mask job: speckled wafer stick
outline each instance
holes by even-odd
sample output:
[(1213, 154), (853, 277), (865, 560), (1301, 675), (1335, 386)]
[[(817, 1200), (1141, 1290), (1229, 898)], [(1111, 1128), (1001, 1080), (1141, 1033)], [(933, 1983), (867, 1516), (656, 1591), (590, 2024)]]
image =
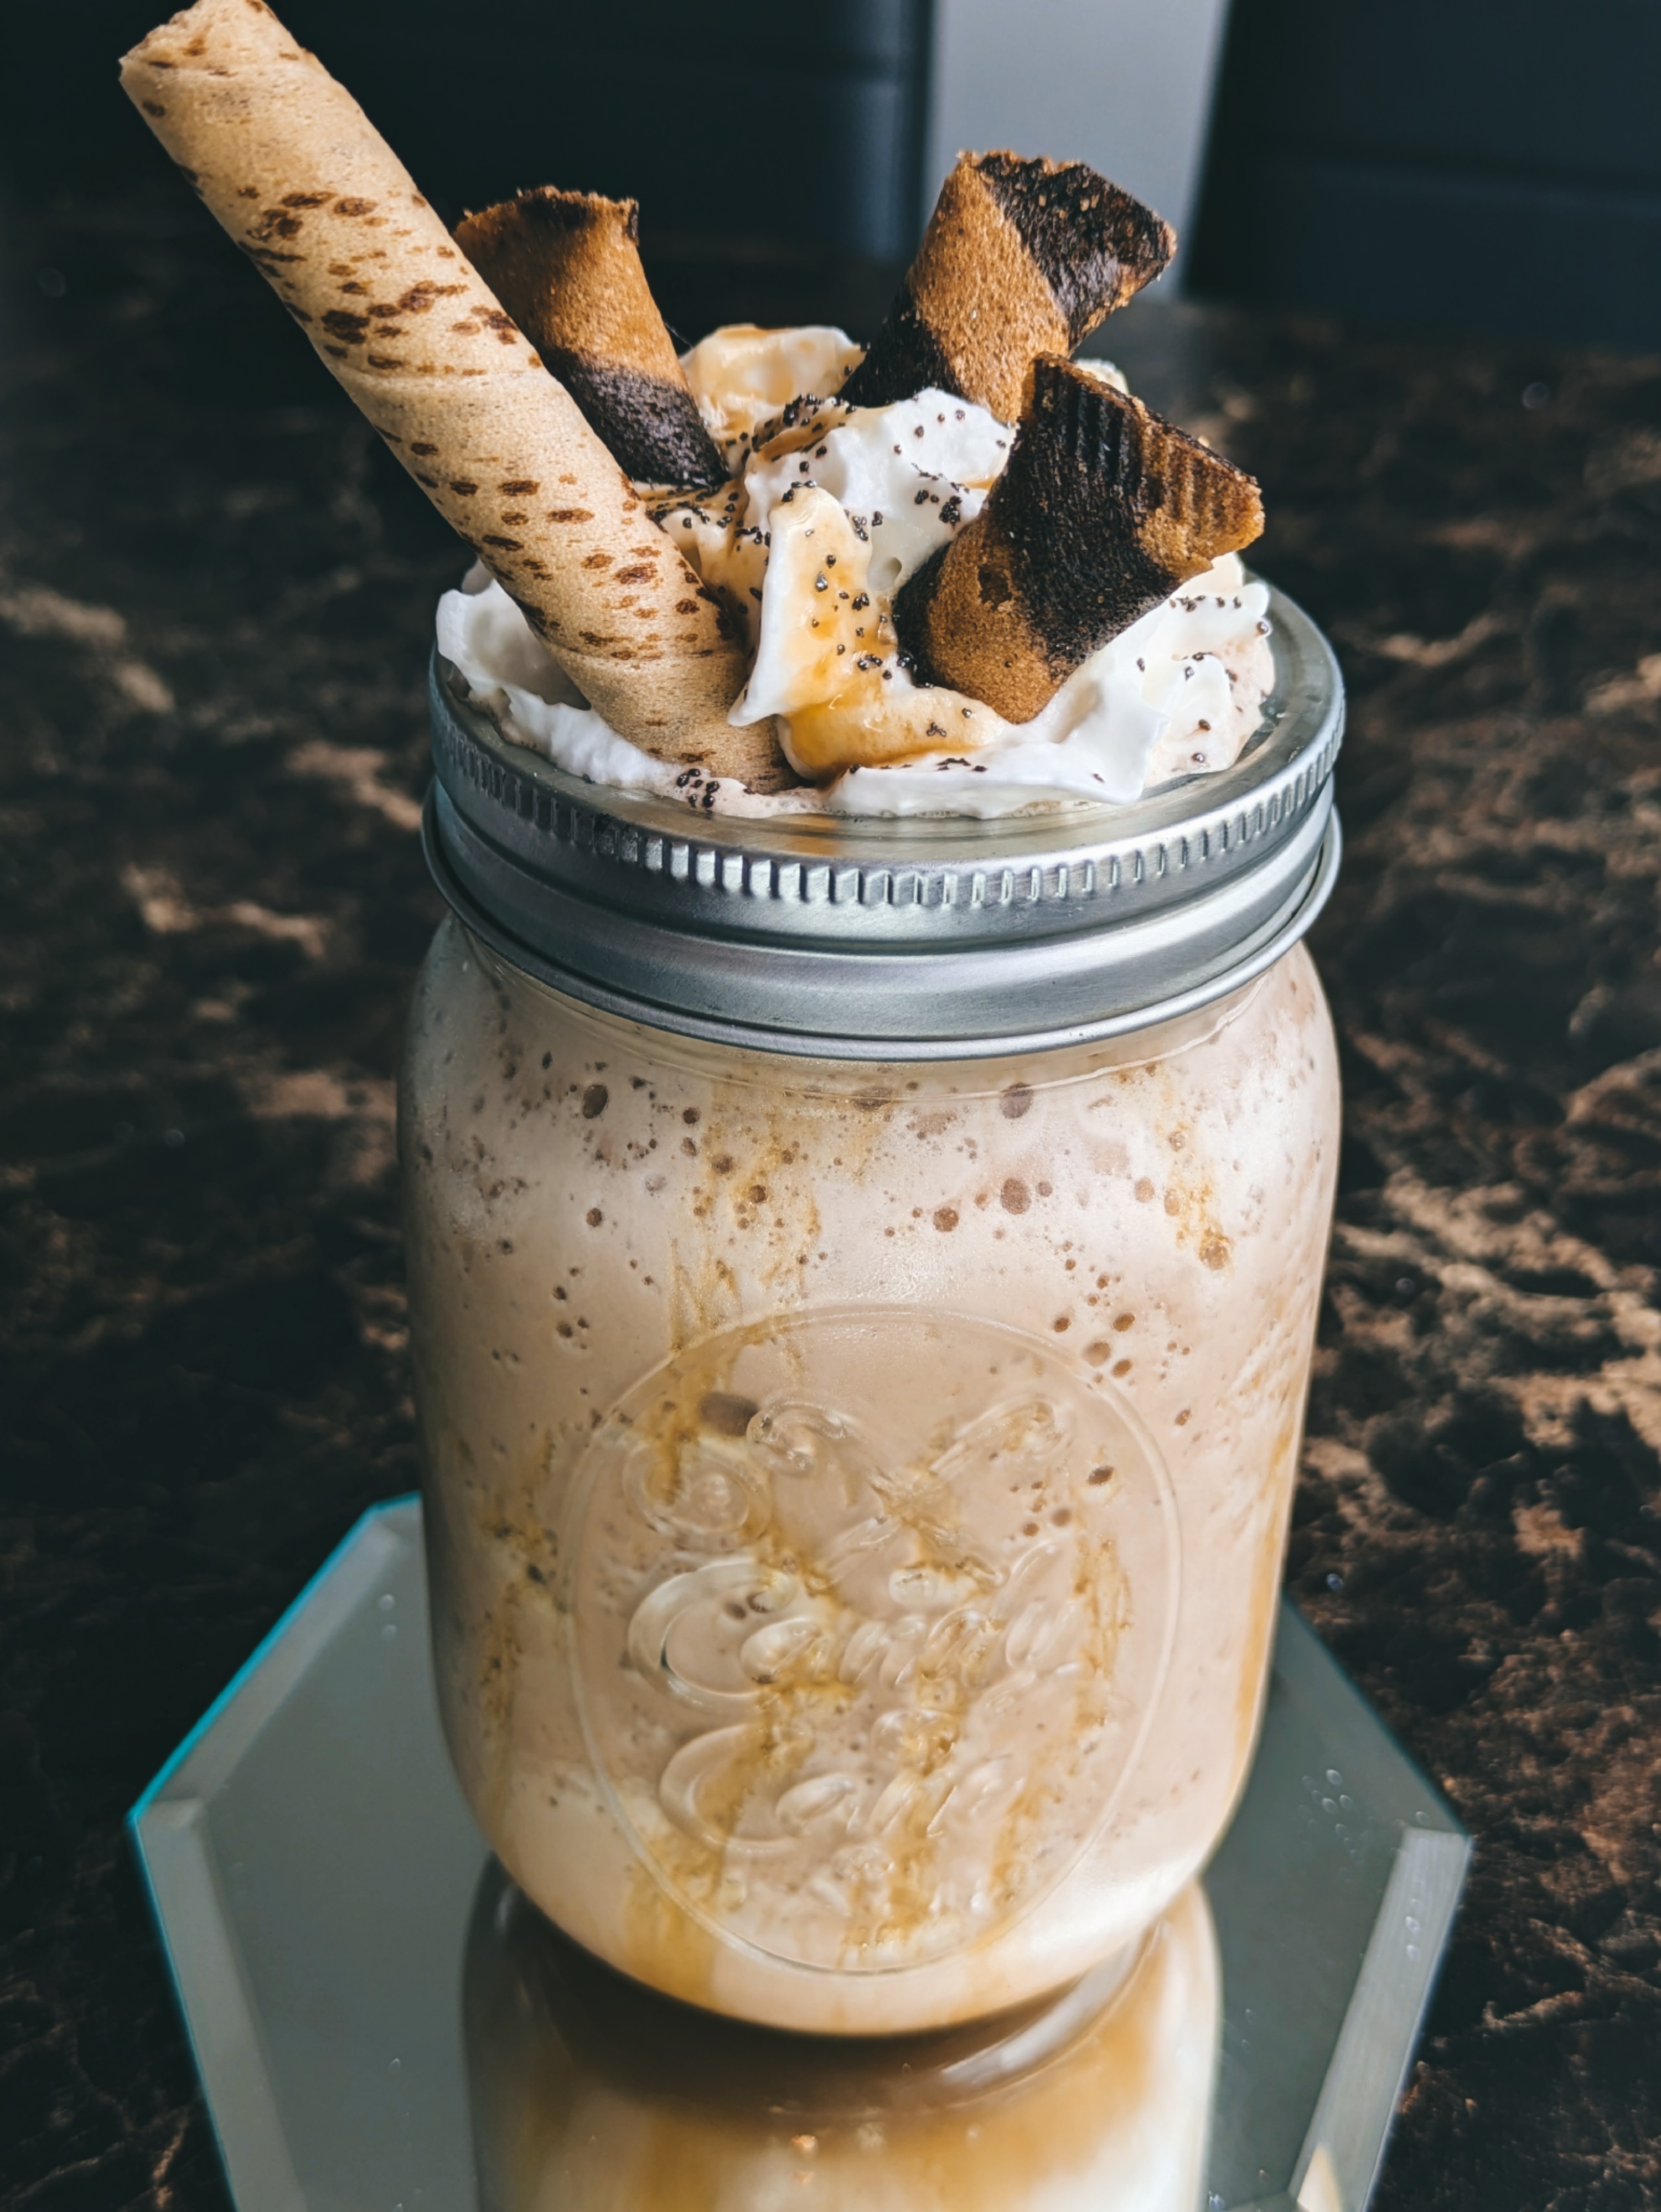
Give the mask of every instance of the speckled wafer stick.
[(970, 398), (1008, 423), (1017, 417), (1030, 365), (1041, 354), (1071, 354), (1092, 329), (1165, 268), (1176, 247), (1175, 232), (1161, 218), (1083, 163), (1062, 164), (995, 152), (961, 155), (942, 188), (922, 246), (872, 347), (839, 395), (855, 405), (884, 405), (932, 386)]
[(1050, 356), (1034, 364), (1031, 392), (1009, 461), (979, 515), (904, 586), (895, 604), (896, 630), (922, 681), (945, 685), (981, 700), (1013, 723), (1031, 720), (1086, 658), (1225, 552), (1240, 550), (1261, 534), (1263, 514), (1256, 481), (1135, 400), (1066, 360)]
[(727, 473), (686, 381), (640, 261), (637, 203), (543, 187), (464, 218), (455, 238), (631, 478), (648, 485), (708, 489), (723, 482)]
[(409, 471), (516, 600), (561, 665), (612, 729), (662, 757), (700, 763), (713, 773), (755, 775), (776, 770), (771, 732), (732, 730), (725, 714), (744, 677), (743, 632), (650, 520), (637, 494), (569, 396), (546, 370), (350, 94), (297, 45), (262, 0), (200, 0), (144, 40), (123, 63), (123, 84), (210, 210), (265, 273), (327, 365)]

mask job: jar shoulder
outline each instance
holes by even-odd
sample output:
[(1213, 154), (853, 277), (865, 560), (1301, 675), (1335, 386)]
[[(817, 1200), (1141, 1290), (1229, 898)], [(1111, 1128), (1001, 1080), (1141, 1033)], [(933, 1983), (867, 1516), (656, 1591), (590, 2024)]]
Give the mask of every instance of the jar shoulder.
[(788, 1109), (820, 1126), (846, 1125), (879, 1136), (896, 1115), (973, 1117), (983, 1109), (1006, 1122), (1019, 1122), (1040, 1103), (1047, 1119), (1180, 1113), (1196, 1134), (1214, 1122), (1222, 1136), (1242, 1112), (1275, 1102), (1299, 1117), (1336, 1114), (1336, 1047), (1329, 1013), (1313, 963), (1301, 943), (1230, 1001), (1114, 1041), (1038, 1054), (921, 1063), (832, 1063), (728, 1048), (610, 1018), (560, 996), (482, 952), (452, 917), (437, 932), (412, 997), (402, 1064), (401, 1104), (406, 1117), (449, 1116), (462, 1103), (475, 1117), (506, 1105), (528, 1147), (547, 1143), (563, 1100), (578, 1100), (578, 1121), (598, 1119), (598, 1093), (672, 1095), (692, 1105), (719, 1098), (729, 1113), (765, 1115)]

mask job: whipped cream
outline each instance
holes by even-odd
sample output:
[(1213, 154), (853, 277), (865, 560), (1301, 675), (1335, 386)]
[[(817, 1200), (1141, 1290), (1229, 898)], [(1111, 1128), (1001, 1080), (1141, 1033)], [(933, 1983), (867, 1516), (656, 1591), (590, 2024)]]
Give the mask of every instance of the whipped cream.
[(835, 394), (862, 356), (863, 349), (836, 326), (806, 325), (779, 329), (741, 325), (723, 326), (681, 357), (681, 365), (707, 425), (733, 471), (739, 474), (760, 429), (804, 394)]
[(738, 726), (773, 719), (804, 787), (764, 795), (648, 755), (616, 735), (582, 701), (503, 591), (478, 566), (438, 607), (438, 647), (508, 736), (591, 781), (684, 799), (701, 811), (735, 814), (1001, 815), (1065, 803), (1128, 804), (1159, 782), (1228, 768), (1258, 727), (1273, 677), (1266, 590), (1229, 554), (1090, 657), (1031, 721), (1011, 725), (979, 700), (914, 682), (900, 657), (891, 605), (902, 584), (977, 514), (1007, 457), (1013, 434), (983, 409), (936, 390), (879, 409), (848, 408), (830, 395), (860, 356), (843, 333), (826, 327), (766, 332), (746, 326), (713, 334), (682, 361), (705, 418), (739, 474), (717, 493), (658, 504), (655, 519), (705, 580), (745, 611), (756, 653), (751, 675), (729, 717)]

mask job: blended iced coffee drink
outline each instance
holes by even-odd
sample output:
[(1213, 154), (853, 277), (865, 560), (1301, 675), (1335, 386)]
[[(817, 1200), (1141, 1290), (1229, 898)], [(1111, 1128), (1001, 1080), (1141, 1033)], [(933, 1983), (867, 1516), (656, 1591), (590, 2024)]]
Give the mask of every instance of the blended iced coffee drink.
[(965, 155), (946, 181), (918, 258), (868, 350), (833, 328), (720, 331), (678, 359), (641, 270), (634, 205), (546, 188), (444, 228), (355, 106), (257, 0), (202, 0), (128, 58), (128, 88), (370, 420), (478, 556), (439, 609), (428, 854), (452, 907), (417, 986), (400, 1100), (412, 1323), (441, 1710), (467, 1797), (514, 1879), (582, 1946), (654, 1989), (751, 2021), (840, 2033), (919, 2032), (999, 2012), (1131, 1956), (1214, 1847), (1250, 1762), (1265, 1681), (1335, 1166), (1338, 1097), (1329, 1020), (1301, 939), (1332, 880), (1340, 686), (1324, 641), (1238, 561), (1262, 526), (1256, 485), (1074, 349), (1167, 261), (1174, 240), (1157, 216), (1081, 164)]
[(1337, 1086), (1325, 1006), (1302, 948), (1216, 1005), (1121, 1038), (1007, 1057), (835, 1063), (673, 1037), (556, 995), (452, 922), (424, 970), (411, 1029), (403, 1132), (441, 1696), (464, 1786), (515, 1878), (583, 1944), (657, 1988), (739, 2015), (800, 2027), (878, 2033), (975, 2017), (1043, 1992), (1135, 1940), (1208, 1855), (1247, 1769), (1265, 1676), (1331, 1194)]

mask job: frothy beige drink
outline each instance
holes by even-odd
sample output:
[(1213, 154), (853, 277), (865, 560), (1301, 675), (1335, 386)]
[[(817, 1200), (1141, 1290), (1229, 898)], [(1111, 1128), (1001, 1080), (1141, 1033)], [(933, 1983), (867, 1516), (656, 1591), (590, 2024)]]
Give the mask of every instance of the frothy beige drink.
[(885, 2033), (977, 2017), (1047, 1990), (1134, 1941), (1204, 1860), (1245, 1773), (1262, 1688), (1333, 1183), (1337, 1086), (1329, 1017), (1302, 950), (1218, 1006), (1111, 1043), (1012, 1060), (845, 1066), (697, 1044), (579, 1009), (499, 963), (447, 925), (413, 1012), (402, 1129), (441, 1704), (463, 1784), (514, 1876), (582, 1943), (653, 1986), (724, 2012), (803, 2029)]

